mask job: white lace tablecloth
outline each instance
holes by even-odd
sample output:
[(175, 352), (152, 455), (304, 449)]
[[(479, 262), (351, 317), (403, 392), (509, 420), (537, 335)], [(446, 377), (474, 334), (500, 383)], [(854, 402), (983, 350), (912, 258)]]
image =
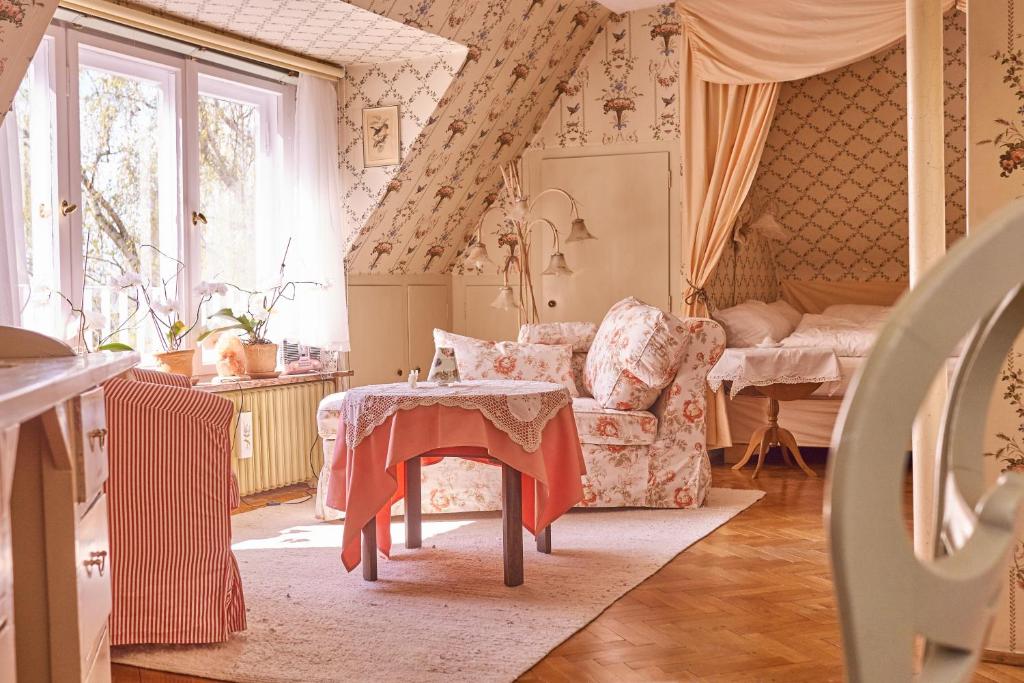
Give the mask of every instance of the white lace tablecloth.
[(719, 360), (709, 373), (707, 380), (711, 389), (716, 392), (724, 382), (731, 382), (730, 395), (734, 397), (743, 389), (750, 386), (765, 386), (777, 384), (825, 383), (838, 382), (840, 378), (840, 367), (838, 359), (831, 348), (819, 347), (753, 347), (749, 348), (727, 348)]
[(496, 427), (529, 452), (539, 450), (543, 428), (561, 409), (572, 402), (568, 389), (558, 383), (500, 380), (465, 380), (448, 386), (440, 386), (432, 382), (422, 382), (414, 389), (403, 383), (364, 386), (347, 391), (342, 402), (341, 417), (344, 424), (346, 445), (353, 449), (369, 434), (399, 410), (408, 410), (420, 406), (441, 405), (479, 411)]

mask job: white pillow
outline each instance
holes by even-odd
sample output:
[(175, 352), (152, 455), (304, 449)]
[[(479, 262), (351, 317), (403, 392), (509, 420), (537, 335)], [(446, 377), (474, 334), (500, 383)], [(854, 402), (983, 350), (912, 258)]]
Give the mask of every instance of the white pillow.
[(785, 300), (780, 299), (768, 304), (768, 307), (782, 315), (786, 320), (790, 327), (790, 334), (799, 324), (804, 315)]
[(798, 320), (794, 322), (776, 306), (770, 305), (760, 301), (750, 300), (736, 306), (715, 312), (712, 317), (725, 328), (728, 347), (755, 347), (767, 339), (772, 343), (776, 343), (791, 334)]
[(829, 306), (823, 310), (822, 315), (849, 320), (860, 324), (871, 323), (879, 323), (886, 317), (891, 310), (892, 307), (876, 305), (848, 304), (839, 304)]

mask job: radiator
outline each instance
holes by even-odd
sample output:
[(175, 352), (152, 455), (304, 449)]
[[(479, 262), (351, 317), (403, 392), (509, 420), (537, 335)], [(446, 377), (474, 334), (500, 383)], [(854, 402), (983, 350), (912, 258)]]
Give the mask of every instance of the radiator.
[[(218, 392), (220, 396), (229, 399), (235, 407), (232, 430), (232, 467), (237, 477), (241, 496), (317, 479), (323, 460), (322, 449), (318, 441), (316, 414), (320, 399), (336, 390), (333, 380), (317, 380), (302, 383)], [(253, 457), (240, 459), (235, 426), (238, 412), (252, 412), (253, 432)]]

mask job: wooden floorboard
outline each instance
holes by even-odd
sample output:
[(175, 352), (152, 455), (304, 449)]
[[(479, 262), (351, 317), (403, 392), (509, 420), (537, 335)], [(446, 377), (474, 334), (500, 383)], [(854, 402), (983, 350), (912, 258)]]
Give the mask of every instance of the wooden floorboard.
[[(690, 548), (615, 603), (590, 624), (565, 641), (522, 677), (521, 681), (705, 681), (710, 683), (842, 681), (841, 652), (822, 521), (823, 478), (808, 479), (796, 469), (767, 465), (756, 482), (723, 466), (713, 468), (714, 486), (732, 488), (757, 488), (767, 491), (766, 498)], [(208, 680), (114, 665), (114, 683), (197, 683)], [(978, 683), (1024, 682), (1024, 669), (983, 662), (974, 679)], [(245, 498), (244, 510), (298, 499), (309, 494), (305, 486)], [(814, 468), (823, 475), (820, 463)]]

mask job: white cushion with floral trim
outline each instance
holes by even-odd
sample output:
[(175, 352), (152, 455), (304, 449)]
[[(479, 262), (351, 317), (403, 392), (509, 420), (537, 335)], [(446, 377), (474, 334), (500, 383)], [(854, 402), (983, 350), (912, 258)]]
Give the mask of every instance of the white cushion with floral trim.
[(575, 397), (579, 395), (573, 375), (571, 359), (572, 345), (521, 344), (516, 342), (492, 342), (456, 334), (435, 328), (434, 335), (435, 347), (454, 347), (459, 374), (462, 379), (497, 379), (543, 381), (561, 384), (569, 390), (571, 396)]
[(587, 357), (584, 379), (589, 392), (603, 407), (621, 410), (646, 410), (653, 404), (662, 389), (670, 383), (679, 367), (688, 333), (685, 324), (673, 315), (629, 297), (617, 303), (609, 310), (601, 324)]

